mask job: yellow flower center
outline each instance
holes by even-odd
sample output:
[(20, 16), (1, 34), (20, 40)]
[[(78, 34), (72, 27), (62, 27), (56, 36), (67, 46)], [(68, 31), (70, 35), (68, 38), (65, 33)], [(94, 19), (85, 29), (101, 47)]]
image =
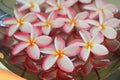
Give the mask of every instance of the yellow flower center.
[(106, 29), (105, 24), (99, 24), (99, 27), (103, 28), (101, 29), (104, 30)]
[(58, 58), (62, 58), (64, 53), (64, 51), (62, 50), (57, 50), (54, 55), (60, 57)]
[(47, 27), (52, 26), (52, 22), (50, 21), (46, 21), (45, 26)]
[(75, 20), (74, 18), (69, 21), (70, 25), (74, 24), (75, 26), (77, 24), (77, 20)]
[(35, 5), (32, 1), (30, 4), (30, 8), (34, 8), (35, 6)]
[(92, 49), (93, 47), (93, 43), (91, 42), (86, 42), (86, 46), (85, 46), (88, 50), (89, 48)]
[(58, 5), (58, 11), (61, 11), (63, 9), (61, 5)]
[(104, 9), (102, 8), (98, 9), (103, 13), (104, 13)]
[(17, 20), (17, 22), (21, 27), (24, 23), (24, 19), (21, 19)]
[(28, 43), (30, 46), (34, 46), (36, 44), (36, 40), (34, 39), (30, 39), (29, 38)]

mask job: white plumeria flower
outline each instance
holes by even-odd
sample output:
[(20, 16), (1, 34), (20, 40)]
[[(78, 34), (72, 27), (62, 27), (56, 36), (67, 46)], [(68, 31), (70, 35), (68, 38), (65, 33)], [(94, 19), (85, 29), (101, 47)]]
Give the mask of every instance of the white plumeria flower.
[(15, 38), (21, 41), (21, 42), (17, 44), (14, 48), (12, 52), (13, 55), (15, 55), (22, 51), (22, 50), (26, 49), (27, 54), (33, 59), (39, 59), (40, 55), (40, 48), (38, 47), (43, 47), (48, 45), (52, 42), (52, 38), (48, 36), (43, 36), (45, 35), (40, 36), (38, 35), (39, 31), (35, 30), (32, 29), (31, 34), (30, 35), (26, 33), (19, 32), (14, 35)]
[(72, 72), (74, 68), (72, 61), (67, 57), (71, 57), (77, 55), (79, 51), (79, 47), (77, 46), (73, 46), (69, 45), (68, 47), (65, 47), (65, 43), (63, 39), (60, 37), (55, 37), (54, 44), (55, 47), (48, 47), (41, 49), (41, 52), (47, 54), (49, 54), (49, 56), (48, 56), (44, 59), (43, 64), (42, 66), (44, 70), (47, 70), (51, 68), (55, 63), (56, 62), (59, 68), (64, 71), (67, 72)]
[(111, 39), (115, 39), (117, 35), (117, 33), (115, 29), (113, 29), (119, 26), (119, 24), (120, 24), (118, 19), (114, 18), (109, 19), (105, 21), (104, 21), (102, 17), (100, 15), (99, 21), (100, 22), (98, 22), (94, 20), (85, 20), (90, 24), (91, 24), (98, 27), (94, 27), (93, 31), (96, 33), (96, 32), (100, 31), (106, 38)]
[(91, 36), (93, 34), (88, 33), (90, 32), (85, 31), (81, 31), (79, 32), (81, 36), (81, 37), (83, 40), (84, 41), (78, 40), (72, 41), (74, 42), (70, 45), (75, 45), (83, 47), (82, 48), (80, 52), (80, 57), (81, 57), (83, 61), (87, 61), (90, 55), (90, 53), (91, 51), (94, 55), (99, 56), (104, 56), (108, 54), (109, 52), (107, 48), (103, 45), (101, 44), (104, 40), (104, 37), (101, 35), (100, 34)]
[(17, 10), (22, 11), (28, 9), (29, 9), (34, 12), (40, 12), (41, 11), (39, 6), (45, 2), (47, 0), (16, 0), (20, 3), (22, 3), (22, 6)]
[(107, 4), (106, 5), (105, 0), (95, 0), (95, 5), (85, 5), (83, 8), (94, 12), (91, 12), (90, 18), (93, 18), (98, 15), (101, 16), (99, 15), (104, 15), (102, 16), (106, 19), (113, 17), (113, 14), (118, 11), (118, 9), (115, 5), (111, 4)]
[(89, 3), (93, 1), (91, 0), (78, 0), (79, 2), (84, 3)]
[(70, 33), (68, 32), (72, 31), (73, 28), (76, 27), (79, 29), (85, 29), (90, 27), (89, 24), (84, 20), (88, 17), (89, 13), (87, 12), (81, 12), (76, 15), (73, 13), (74, 14), (70, 13), (73, 11), (69, 10), (66, 10), (68, 15), (68, 18), (60, 18), (58, 19), (62, 19), (60, 20), (65, 22), (65, 24), (63, 28), (66, 33)]
[(48, 15), (48, 16), (42, 13), (38, 13), (37, 15), (38, 17), (41, 21), (37, 23), (36, 23), (32, 26), (38, 26), (42, 27), (43, 34), (48, 35), (49, 35), (50, 32), (52, 28), (59, 28), (63, 26), (64, 24), (64, 22), (59, 19), (55, 18), (56, 16), (55, 17), (56, 13), (52, 12)]
[(24, 32), (28, 32), (26, 33), (30, 32), (30, 27), (32, 26), (31, 22), (35, 21), (37, 18), (34, 13), (31, 13), (33, 12), (26, 14), (24, 17), (23, 13), (19, 12), (16, 10), (14, 10), (15, 18), (6, 18), (2, 20), (4, 21), (2, 21), (4, 25), (10, 25), (8, 31), (8, 36), (11, 36), (19, 29)]
[(62, 0), (49, 0), (45, 2), (49, 5), (51, 6), (49, 7), (47, 7), (46, 12), (47, 13), (55, 11), (57, 11), (61, 14), (65, 15), (66, 13), (66, 9), (67, 9), (77, 2), (77, 0), (66, 0), (68, 1)]

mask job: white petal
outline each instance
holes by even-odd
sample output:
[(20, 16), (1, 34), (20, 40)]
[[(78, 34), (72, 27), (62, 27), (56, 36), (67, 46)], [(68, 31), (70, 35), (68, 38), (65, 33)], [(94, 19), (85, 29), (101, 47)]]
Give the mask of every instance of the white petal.
[(75, 19), (80, 20), (86, 19), (88, 17), (89, 13), (87, 12), (81, 12), (77, 14), (75, 18)]
[(23, 17), (23, 13), (18, 11), (19, 10), (14, 9), (14, 14), (17, 19), (18, 20), (22, 18)]
[(42, 30), (45, 35), (46, 35), (50, 34), (51, 28), (52, 27), (44, 27), (46, 26), (42, 27)]
[(51, 68), (55, 63), (58, 58), (58, 56), (50, 55), (46, 57), (43, 62), (42, 68), (45, 70), (47, 70)]
[(54, 54), (56, 50), (55, 49), (53, 46), (48, 46), (50, 47), (41, 48), (41, 52), (47, 54)]
[(14, 37), (19, 40), (24, 41), (26, 42), (29, 38), (30, 37), (29, 34), (21, 32), (16, 32), (18, 33), (15, 33)]
[(74, 26), (76, 26), (80, 29), (90, 28), (88, 27), (90, 27), (88, 23), (87, 22), (83, 20), (79, 20), (77, 24)]
[(25, 22), (24, 23), (20, 28), (21, 31), (23, 32), (30, 33), (31, 29), (31, 27), (33, 27), (31, 23)]
[(118, 11), (118, 10), (117, 6), (116, 6), (112, 4), (107, 4), (103, 7), (106, 9), (112, 12), (114, 12)]
[(40, 12), (40, 8), (38, 4), (34, 4), (34, 7), (29, 9), (32, 11), (35, 12)]
[(114, 28), (119, 26), (120, 23), (118, 19), (114, 18), (107, 20), (105, 23), (106, 26), (109, 26)]
[(105, 46), (98, 44), (94, 44), (92, 49), (91, 50), (95, 55), (99, 56), (103, 56), (108, 54), (109, 52)]
[(8, 24), (6, 25), (11, 25), (12, 23), (12, 25), (17, 23), (17, 22), (15, 18), (6, 18), (2, 20), (2, 22), (4, 25)]
[(26, 48), (28, 45), (26, 42), (21, 42), (15, 46), (12, 51), (12, 54), (15, 55), (17, 54)]
[(36, 43), (40, 46), (45, 46), (49, 45), (52, 41), (52, 38), (48, 36), (40, 36), (36, 38), (37, 42)]
[(79, 53), (80, 49), (78, 46), (69, 45), (68, 47), (64, 48), (64, 53), (65, 55), (70, 57), (73, 56), (77, 55)]
[(24, 21), (28, 22), (32, 22), (36, 20), (37, 18), (35, 14), (35, 13), (32, 12), (27, 14), (23, 17), (24, 19)]
[(73, 63), (72, 62), (68, 57), (63, 55), (63, 57), (58, 59), (57, 64), (60, 69), (66, 72), (72, 72), (74, 69)]
[(92, 25), (97, 26), (100, 24), (96, 21), (94, 20), (86, 20), (86, 22)]
[(71, 32), (74, 27), (74, 24), (70, 25), (72, 24), (66, 23), (63, 28), (66, 33), (67, 33)]
[(117, 35), (116, 29), (115, 31), (112, 27), (106, 27), (106, 29), (101, 31), (104, 36), (109, 39), (115, 39)]
[(89, 57), (90, 53), (90, 49), (82, 48), (80, 53), (80, 57), (81, 57), (83, 61), (87, 61)]
[(37, 59), (35, 60), (39, 59), (40, 55), (40, 51), (39, 47), (35, 44), (36, 45), (30, 46), (27, 48), (27, 54), (33, 59)]
[(57, 7), (47, 7), (45, 12), (48, 13), (54, 11), (58, 9)]
[(92, 9), (92, 11), (96, 11), (98, 9), (93, 5), (86, 5), (84, 6), (83, 7), (83, 8), (91, 11)]
[(18, 30), (19, 26), (20, 25), (13, 25), (9, 27), (8, 32), (8, 36), (11, 36)]
[(30, 8), (30, 7), (28, 4), (24, 4), (26, 5), (22, 5), (19, 9), (18, 7), (18, 11), (23, 11)]
[(64, 40), (60, 37), (55, 37), (54, 43), (56, 50), (60, 50), (64, 49), (65, 45), (65, 44)]
[(78, 0), (82, 3), (89, 3), (93, 0)]
[(61, 21), (60, 19), (57, 19), (53, 20), (53, 22), (52, 27), (55, 28), (59, 28), (63, 26), (64, 25), (64, 21)]

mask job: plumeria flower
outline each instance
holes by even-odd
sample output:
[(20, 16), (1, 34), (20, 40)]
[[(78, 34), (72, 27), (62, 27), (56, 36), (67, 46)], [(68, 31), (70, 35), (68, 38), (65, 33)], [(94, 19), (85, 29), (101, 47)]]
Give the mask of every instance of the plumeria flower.
[(48, 35), (50, 32), (52, 28), (59, 28), (63, 26), (64, 24), (64, 22), (59, 19), (56, 18), (56, 13), (53, 12), (51, 13), (47, 16), (46, 14), (40, 13), (37, 14), (38, 17), (41, 21), (34, 24), (33, 26), (38, 26), (42, 27), (42, 30), (45, 35)]
[(79, 40), (73, 41), (75, 42), (71, 44), (72, 46), (72, 44), (77, 46), (81, 46), (82, 48), (80, 52), (80, 57), (81, 57), (83, 61), (87, 61), (89, 57), (91, 52), (96, 56), (103, 56), (108, 54), (109, 52), (105, 46), (101, 44), (103, 42), (104, 38), (102, 36), (98, 36), (99, 34), (98, 33), (95, 34), (98, 34), (98, 35), (93, 35), (86, 31), (81, 31), (79, 32), (81, 36), (81, 37), (83, 40), (84, 41)]
[(85, 20), (88, 16), (90, 14), (87, 12), (81, 12), (77, 14), (72, 13), (71, 10), (66, 10), (68, 15), (68, 18), (59, 18), (63, 21), (65, 21), (65, 24), (63, 28), (66, 33), (70, 33), (68, 32), (72, 31), (73, 28), (76, 27), (80, 29), (83, 29), (91, 27), (89, 25)]
[(64, 71), (67, 72), (72, 72), (74, 68), (73, 63), (72, 65), (72, 61), (67, 57), (71, 57), (77, 55), (79, 51), (79, 47), (77, 46), (70, 46), (70, 45), (67, 47), (65, 47), (65, 43), (63, 39), (60, 37), (55, 37), (54, 44), (55, 48), (53, 47), (47, 47), (42, 49), (41, 52), (46, 54), (50, 54), (44, 59), (43, 64), (42, 66), (44, 70), (47, 70), (51, 68), (55, 63), (56, 62), (59, 68)]
[(118, 9), (115, 5), (111, 4), (107, 4), (106, 5), (105, 0), (95, 0), (95, 5), (85, 5), (83, 8), (94, 12), (91, 12), (90, 18), (93, 18), (98, 15), (104, 15), (102, 16), (106, 19), (113, 17), (113, 15), (117, 10), (118, 12)]
[(61, 14), (65, 15), (66, 13), (66, 9), (67, 9), (77, 2), (77, 0), (66, 0), (68, 1), (62, 0), (49, 0), (45, 2), (49, 5), (51, 6), (49, 7), (47, 7), (46, 12), (47, 13), (55, 11), (57, 11)]
[(19, 29), (24, 32), (28, 32), (26, 33), (30, 32), (30, 27), (33, 25), (29, 22), (32, 22), (36, 20), (37, 19), (34, 13), (31, 13), (33, 12), (26, 14), (24, 17), (23, 13), (19, 12), (16, 10), (14, 10), (15, 18), (7, 18), (3, 19), (2, 23), (3, 21), (3, 24), (8, 25), (10, 25), (8, 31), (8, 36), (11, 36)]
[(52, 38), (48, 36), (41, 35), (41, 36), (38, 35), (38, 31), (37, 30), (33, 30), (32, 28), (31, 33), (30, 35), (26, 33), (20, 32), (16, 33), (14, 36), (15, 38), (21, 41), (21, 42), (18, 43), (14, 48), (12, 52), (13, 55), (15, 55), (22, 51), (22, 50), (26, 49), (27, 54), (33, 59), (39, 59), (40, 55), (40, 48), (38, 47), (43, 47), (48, 45), (52, 42)]
[(16, 0), (20, 3), (22, 3), (22, 6), (17, 10), (22, 11), (28, 9), (29, 9), (34, 12), (40, 12), (41, 11), (39, 6), (43, 4), (46, 0)]
[(120, 24), (118, 19), (114, 18), (112, 18), (108, 20), (104, 21), (102, 17), (101, 16), (99, 21), (100, 22), (98, 22), (94, 20), (86, 20), (87, 22), (95, 26), (96, 26), (98, 27), (94, 27), (93, 30), (94, 32), (99, 31), (107, 38), (110, 39), (115, 39), (117, 35), (117, 33), (115, 29), (113, 29), (119, 26), (119, 24)]

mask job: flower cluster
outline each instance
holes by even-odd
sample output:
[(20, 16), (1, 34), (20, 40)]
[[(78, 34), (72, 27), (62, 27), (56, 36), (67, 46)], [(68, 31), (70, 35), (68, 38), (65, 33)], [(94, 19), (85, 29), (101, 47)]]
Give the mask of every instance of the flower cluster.
[[(117, 18), (114, 17), (114, 15), (118, 10), (118, 9), (115, 5), (106, 3), (105, 0), (93, 0), (95, 1), (89, 0), (17, 0), (18, 4), (19, 3), (14, 10), (15, 17), (7, 18), (3, 19), (3, 24), (8, 26), (8, 28), (7, 35), (10, 37), (14, 37), (18, 42), (14, 47), (13, 45), (12, 53), (14, 56), (19, 55), (23, 50), (31, 60), (33, 60), (35, 65), (38, 70), (43, 70), (45, 71), (50, 69), (53, 67), (57, 67), (61, 70), (68, 73), (70, 72), (74, 72), (80, 70), (85, 73), (89, 73), (91, 71), (86, 71), (88, 67), (85, 66), (89, 66), (89, 69), (96, 68), (100, 68), (106, 66), (110, 64), (110, 60), (106, 58), (107, 54), (108, 56), (110, 51), (108, 48), (104, 43), (106, 39), (114, 39), (117, 37), (117, 33), (115, 29), (119, 26), (120, 22)], [(34, 61), (40, 61), (42, 65), (36, 65), (38, 64)], [(83, 66), (79, 68), (78, 69), (79, 66)]]

